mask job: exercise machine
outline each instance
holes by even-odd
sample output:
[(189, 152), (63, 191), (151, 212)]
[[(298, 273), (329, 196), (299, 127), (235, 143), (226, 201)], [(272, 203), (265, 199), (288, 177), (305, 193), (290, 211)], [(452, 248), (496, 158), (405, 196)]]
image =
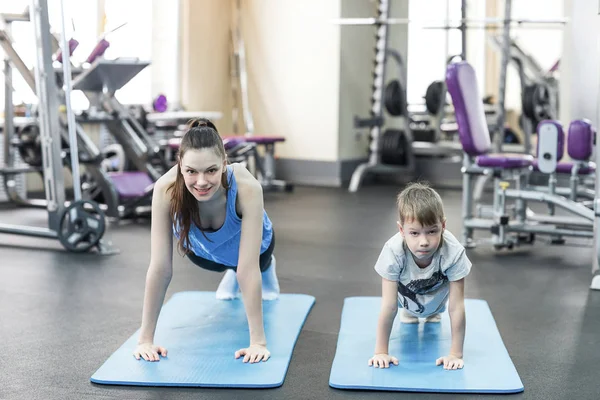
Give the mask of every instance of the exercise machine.
[[(474, 247), (473, 232), (476, 228), (492, 232), (492, 244), (498, 249), (509, 248), (522, 243), (531, 243), (536, 235), (547, 235), (552, 238), (568, 237), (593, 238), (596, 257), (600, 256), (597, 252), (600, 247), (600, 236), (596, 232), (600, 222), (599, 203), (600, 195), (594, 194), (594, 208), (587, 207), (584, 203), (562, 196), (555, 191), (551, 182), (548, 191), (530, 190), (527, 186), (527, 181), (535, 161), (531, 154), (493, 153), (489, 132), (484, 116), (482, 103), (478, 96), (477, 82), (474, 69), (465, 61), (448, 66), (446, 83), (454, 105), (459, 131), (459, 136), (463, 149), (463, 223), (462, 242), (467, 247)], [(539, 170), (548, 173), (555, 172), (559, 162), (558, 152), (560, 147), (562, 129), (559, 123), (548, 121), (542, 124), (538, 132), (545, 139), (538, 149), (541, 156), (538, 160)], [(491, 218), (477, 218), (473, 212), (473, 180), (475, 176), (483, 174), (491, 176), (494, 182), (493, 201), (493, 213)], [(588, 139), (577, 142), (573, 152), (580, 152), (583, 157), (591, 154), (595, 136), (595, 130), (587, 121), (576, 121), (571, 124), (573, 131)], [(527, 202), (535, 202), (562, 209), (571, 217), (548, 215), (537, 218), (527, 213)], [(596, 288), (598, 270), (593, 268), (592, 288)], [(513, 213), (508, 212), (508, 201), (514, 201)], [(596, 162), (600, 157), (600, 153), (596, 152)], [(595, 259), (593, 264), (598, 265), (599, 260)]]
[[(408, 121), (408, 115), (406, 95), (406, 73), (402, 59), (398, 53), (388, 48), (388, 23), (376, 24), (374, 68), (373, 73), (370, 118), (355, 118), (354, 123), (355, 128), (369, 128), (369, 157), (368, 161), (357, 166), (353, 173), (349, 186), (349, 192), (357, 192), (366, 174), (411, 174), (414, 169), (414, 155), (412, 151), (412, 135)], [(384, 122), (384, 105), (392, 116), (403, 117), (404, 130), (390, 130), (383, 131)], [(385, 89), (387, 60), (390, 54), (398, 65), (399, 73), (398, 80), (391, 81)], [(386, 0), (380, 0), (377, 4), (377, 20), (388, 20), (390, 13), (390, 2)]]
[[(32, 0), (33, 9), (22, 20), (31, 20), (34, 31), (36, 43), (36, 64), (33, 75), (25, 66), (12, 47), (9, 33), (11, 19), (7, 20), (2, 15), (2, 25), (8, 27), (0, 31), (0, 43), (9, 57), (17, 66), (32, 89), (37, 95), (39, 102), (37, 113), (42, 163), (37, 169), (18, 167), (11, 165), (4, 165), (0, 170), (4, 176), (7, 189), (11, 189), (12, 177), (16, 174), (33, 170), (42, 173), (46, 199), (45, 204), (48, 215), (48, 228), (5, 224), (0, 224), (0, 232), (53, 239), (58, 239), (67, 250), (74, 252), (84, 252), (96, 247), (101, 254), (111, 254), (117, 251), (101, 239), (105, 230), (105, 215), (95, 202), (83, 200), (78, 189), (78, 171), (79, 167), (77, 135), (75, 123), (70, 104), (70, 73), (68, 58), (69, 51), (63, 52), (66, 61), (63, 65), (66, 88), (66, 115), (60, 115), (58, 105), (62, 104), (52, 63), (52, 47), (49, 33), (48, 8), (46, 0)], [(74, 201), (67, 203), (64, 184), (63, 167), (63, 158), (61, 154), (61, 130), (67, 130), (75, 190)], [(9, 146), (11, 131), (14, 127), (12, 120), (12, 97), (6, 96), (11, 102), (6, 104), (8, 112), (5, 118), (4, 135)], [(67, 50), (68, 44), (64, 35), (64, 19), (62, 48)], [(12, 90), (8, 73), (6, 77), (7, 93)], [(5, 72), (11, 73), (10, 66), (5, 65)], [(10, 156), (4, 161), (14, 161)], [(12, 195), (17, 194), (11, 190)]]

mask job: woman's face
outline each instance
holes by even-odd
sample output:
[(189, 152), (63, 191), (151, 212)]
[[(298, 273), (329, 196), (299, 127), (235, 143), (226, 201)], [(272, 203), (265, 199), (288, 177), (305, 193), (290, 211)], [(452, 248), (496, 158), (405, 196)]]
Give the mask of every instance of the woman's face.
[(225, 171), (225, 160), (222, 159), (215, 150), (208, 148), (203, 149), (193, 149), (187, 150), (182, 158), (180, 166), (180, 171), (183, 176), (186, 187), (195, 198), (199, 201), (208, 201), (220, 188), (222, 175)]

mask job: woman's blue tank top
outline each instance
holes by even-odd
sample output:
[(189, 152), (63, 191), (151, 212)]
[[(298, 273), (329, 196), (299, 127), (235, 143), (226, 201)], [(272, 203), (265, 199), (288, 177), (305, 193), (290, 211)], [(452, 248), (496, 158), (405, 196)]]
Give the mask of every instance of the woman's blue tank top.
[[(237, 185), (232, 167), (228, 164), (227, 169), (228, 181), (230, 185), (227, 196), (227, 208), (225, 220), (221, 228), (214, 232), (206, 232), (202, 233), (198, 227), (192, 224), (190, 228), (189, 235), (190, 250), (197, 256), (228, 266), (237, 266), (238, 262), (241, 231), (241, 220), (236, 212)], [(260, 252), (262, 254), (270, 245), (273, 233), (272, 224), (265, 210), (263, 213), (263, 227), (262, 240)], [(176, 237), (179, 238), (179, 233), (177, 228), (174, 224), (173, 231)], [(208, 237), (210, 241), (205, 238)]]

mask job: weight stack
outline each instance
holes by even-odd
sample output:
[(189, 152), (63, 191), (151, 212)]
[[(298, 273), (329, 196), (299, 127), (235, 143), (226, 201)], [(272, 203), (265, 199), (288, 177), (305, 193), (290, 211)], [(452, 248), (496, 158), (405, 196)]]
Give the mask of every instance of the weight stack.
[[(26, 196), (25, 173), (15, 174), (15, 179), (17, 191), (20, 195), (23, 199)], [(4, 175), (0, 173), (0, 203), (5, 203), (10, 201), (8, 194), (5, 187)], [(4, 144), (5, 142), (3, 134), (0, 134), (0, 166), (4, 166), (5, 162), (4, 157)], [(22, 160), (18, 151), (13, 152), (17, 166), (18, 165), (24, 164)]]

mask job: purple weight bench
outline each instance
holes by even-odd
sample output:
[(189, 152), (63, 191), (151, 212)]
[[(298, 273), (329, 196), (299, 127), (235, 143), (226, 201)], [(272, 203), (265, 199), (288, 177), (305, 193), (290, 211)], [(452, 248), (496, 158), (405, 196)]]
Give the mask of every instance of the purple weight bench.
[(273, 190), (280, 189), (289, 192), (293, 190), (293, 186), (285, 181), (275, 179), (276, 174), (275, 155), (275, 144), (278, 143), (285, 142), (286, 138), (279, 136), (245, 136), (244, 139), (248, 142), (264, 147), (263, 155), (255, 157), (257, 168), (257, 176), (264, 190)]
[(590, 161), (593, 156), (595, 142), (596, 140), (596, 131), (595, 129), (588, 120), (575, 120), (570, 123), (569, 128), (567, 142), (567, 151), (569, 156), (574, 162), (574, 168), (571, 173), (576, 172), (581, 175), (588, 175), (595, 172), (596, 165), (594, 162)]
[(123, 172), (109, 172), (108, 174), (121, 200), (126, 201), (134, 200), (145, 196), (152, 191), (154, 183), (146, 172), (134, 171), (125, 171)]
[(478, 167), (495, 169), (499, 171), (508, 170), (519, 170), (528, 169), (532, 166), (534, 159), (531, 155), (502, 153), (498, 154), (491, 153), (491, 142), (482, 101), (479, 97), (479, 92), (474, 69), (465, 61), (448, 65), (446, 76), (446, 83), (454, 105), (456, 120), (458, 127), (459, 138), (462, 145), (466, 160)]
[[(496, 220), (474, 218), (474, 175), (492, 175), (494, 179), (494, 205), (498, 200), (498, 188), (502, 180), (510, 180), (515, 182), (515, 188), (519, 190), (531, 171), (534, 159), (531, 155), (523, 154), (497, 154), (491, 153), (491, 141), (482, 101), (480, 97), (475, 71), (471, 65), (464, 61), (448, 65), (446, 72), (446, 85), (453, 102), (459, 138), (463, 149), (463, 186), (462, 191), (463, 221), (462, 244), (466, 247), (474, 247), (473, 232), (475, 228), (482, 229), (504, 229)], [(519, 209), (519, 213), (523, 214), (523, 210)]]
[(119, 218), (127, 218), (133, 216), (140, 216), (145, 215), (149, 211), (149, 207), (151, 203), (151, 198), (153, 191), (154, 183), (151, 178), (146, 172), (134, 171), (124, 171), (122, 172), (107, 172), (109, 178), (118, 196), (119, 204)]
[[(590, 161), (593, 154), (596, 132), (590, 122), (586, 120), (576, 120), (571, 122), (569, 126), (567, 145), (567, 152), (572, 161), (561, 161), (564, 153), (565, 137), (562, 125), (556, 121), (546, 120), (539, 123), (537, 129), (538, 137), (537, 158), (533, 169), (549, 175), (548, 187), (544, 190), (564, 196), (575, 202), (581, 198), (590, 201), (595, 198), (595, 191), (581, 184), (581, 179), (586, 179), (595, 173), (596, 164)], [(569, 187), (558, 187), (555, 175), (569, 175)], [(556, 144), (556, 158), (551, 157)], [(533, 186), (531, 187), (536, 190), (541, 189)]]
[(556, 158), (556, 166), (552, 172), (563, 175), (580, 175), (585, 176), (595, 173), (595, 163), (589, 161), (593, 154), (594, 140), (596, 133), (590, 122), (586, 120), (577, 120), (570, 122), (567, 147), (568, 156), (574, 161), (562, 161), (564, 150), (565, 135), (562, 126), (559, 122), (550, 120), (544, 120), (539, 123), (537, 129), (538, 138), (537, 157), (534, 161), (533, 166), (534, 171), (540, 171), (538, 160), (543, 156), (540, 152), (540, 144), (544, 138), (545, 127), (549, 125), (556, 128), (558, 136)]
[[(275, 179), (276, 174), (275, 157), (275, 143), (285, 142), (286, 138), (279, 136), (242, 136), (244, 141), (255, 146), (264, 146), (264, 151), (260, 155), (256, 150), (253, 153), (256, 169), (253, 173), (260, 182), (264, 190), (274, 190), (281, 189), (289, 192), (293, 190), (293, 186), (285, 181)], [(222, 140), (240, 139), (240, 136), (227, 136)]]

